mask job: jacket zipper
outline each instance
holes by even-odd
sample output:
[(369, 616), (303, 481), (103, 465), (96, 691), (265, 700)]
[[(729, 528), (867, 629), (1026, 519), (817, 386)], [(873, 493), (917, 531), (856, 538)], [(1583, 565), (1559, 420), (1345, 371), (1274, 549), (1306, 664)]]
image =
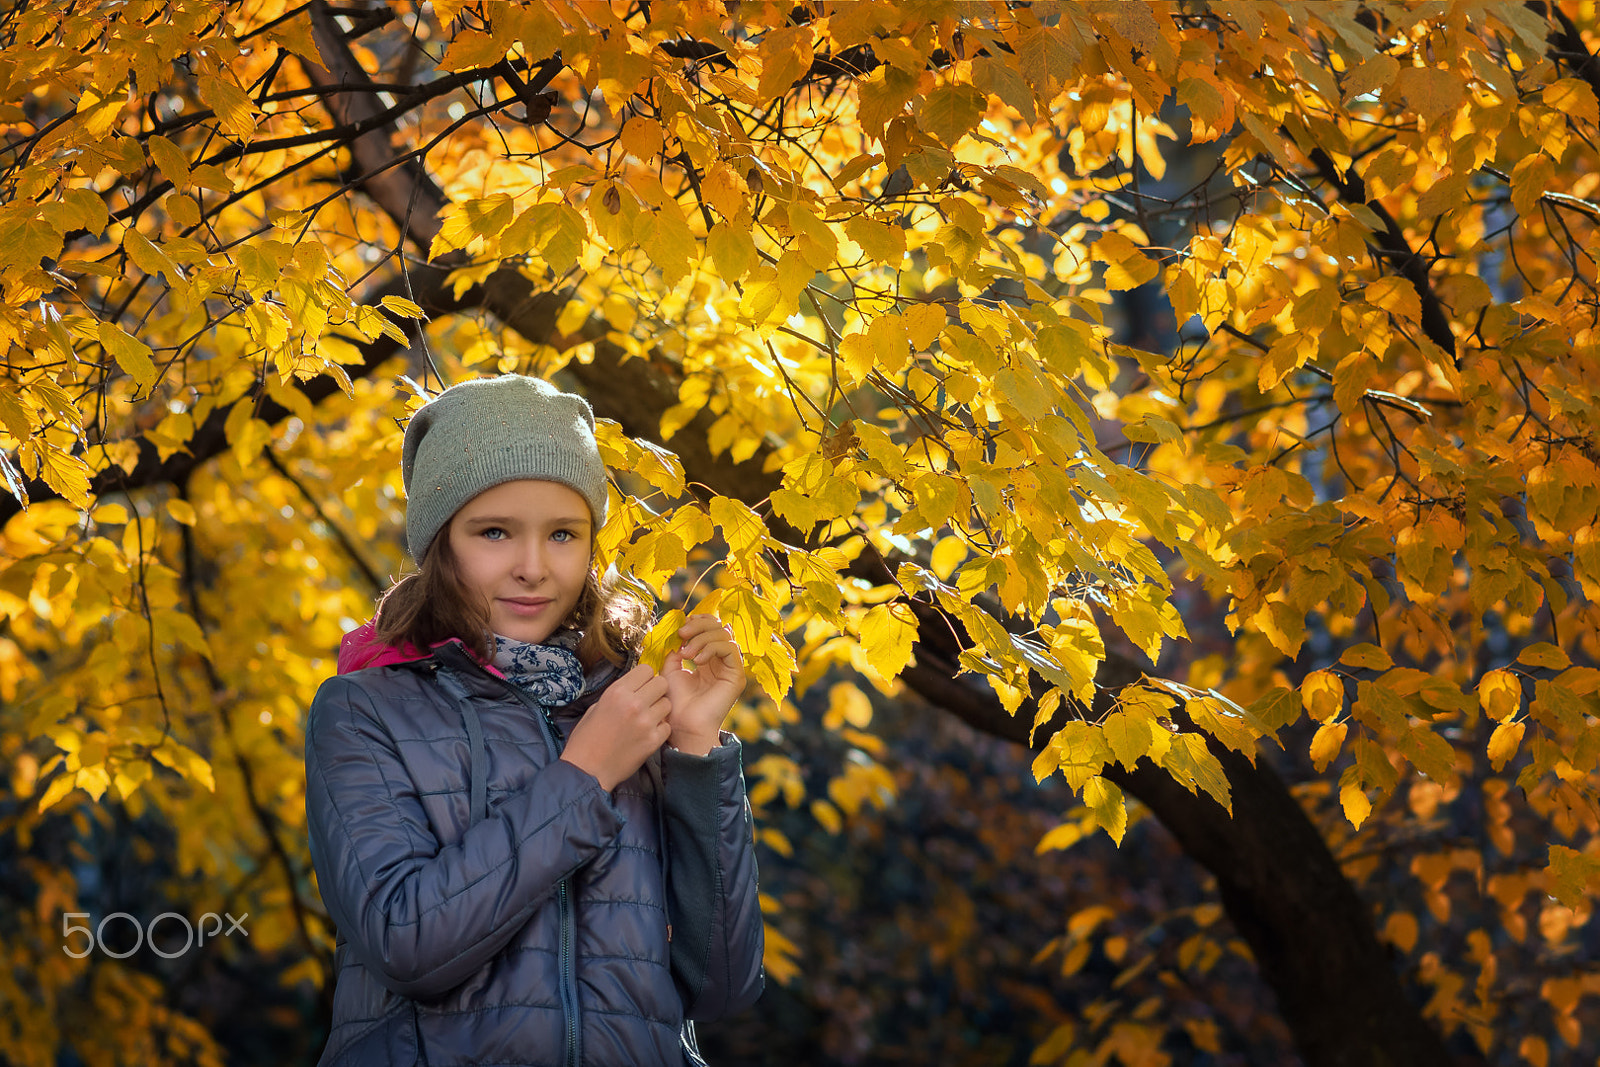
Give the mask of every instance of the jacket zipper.
[(560, 923), (560, 960), (563, 1009), (566, 1025), (564, 1063), (569, 1067), (579, 1067), (579, 1038), (578, 1009), (572, 939), (573, 930), (572, 913), (567, 880), (563, 879), (559, 884), (558, 891)]
[[(579, 1008), (575, 969), (575, 923), (568, 879), (562, 878), (558, 884), (560, 994), (565, 1024), (564, 1067), (581, 1067)], [(551, 751), (559, 758), (562, 748), (562, 738), (546, 708), (535, 702), (518, 686), (504, 679), (500, 679), (517, 699), (535, 713)], [(489, 677), (494, 678), (469, 656), (463, 656), (475, 670)]]

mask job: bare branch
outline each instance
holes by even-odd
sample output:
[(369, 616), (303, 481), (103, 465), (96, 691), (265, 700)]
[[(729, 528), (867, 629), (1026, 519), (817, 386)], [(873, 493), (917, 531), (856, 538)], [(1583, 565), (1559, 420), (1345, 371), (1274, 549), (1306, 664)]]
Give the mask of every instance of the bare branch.
[[(363, 183), (363, 191), (400, 225), (403, 233), (414, 244), (426, 252), (438, 230), (447, 198), (417, 160), (410, 161), (405, 167), (379, 170), (381, 162), (395, 158), (390, 123), (373, 123), (380, 110), (373, 94), (358, 90), (325, 96), (324, 103), (339, 126), (368, 127), (349, 142), (358, 173), (377, 172)], [(366, 71), (360, 67), (326, 3), (319, 0), (309, 5), (314, 37), (322, 65), (305, 56), (300, 58), (308, 80), (324, 89), (342, 86), (360, 87), (372, 80)]]
[(1380, 201), (1368, 198), (1364, 181), (1353, 169), (1342, 173), (1329, 155), (1319, 148), (1312, 150), (1309, 157), (1323, 179), (1336, 189), (1342, 199), (1349, 204), (1363, 204), (1376, 214), (1385, 227), (1383, 247), (1375, 251), (1409, 281), (1417, 293), (1421, 307), (1421, 326), (1428, 339), (1445, 353), (1458, 359), (1457, 346), (1451, 326), (1442, 304), (1431, 285), (1428, 262), (1423, 256), (1412, 250), (1401, 227)]

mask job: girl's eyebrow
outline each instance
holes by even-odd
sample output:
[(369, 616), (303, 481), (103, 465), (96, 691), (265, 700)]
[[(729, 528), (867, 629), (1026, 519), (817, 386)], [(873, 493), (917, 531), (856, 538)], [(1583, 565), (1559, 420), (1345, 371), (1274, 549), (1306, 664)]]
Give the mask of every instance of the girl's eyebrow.
[[(494, 516), (472, 516), (465, 521), (470, 524), (517, 525), (520, 521), (512, 517)], [(545, 520), (549, 524), (555, 526), (586, 526), (590, 524), (590, 520), (586, 518), (574, 517), (561, 517)]]

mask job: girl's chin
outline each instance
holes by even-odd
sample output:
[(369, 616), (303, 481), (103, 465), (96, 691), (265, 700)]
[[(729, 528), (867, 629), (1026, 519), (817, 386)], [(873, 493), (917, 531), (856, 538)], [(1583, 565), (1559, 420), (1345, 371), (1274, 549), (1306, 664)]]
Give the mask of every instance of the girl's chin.
[(541, 643), (554, 631), (554, 627), (544, 623), (536, 623), (530, 624), (526, 619), (502, 618), (491, 621), (495, 633), (509, 639), (531, 644)]

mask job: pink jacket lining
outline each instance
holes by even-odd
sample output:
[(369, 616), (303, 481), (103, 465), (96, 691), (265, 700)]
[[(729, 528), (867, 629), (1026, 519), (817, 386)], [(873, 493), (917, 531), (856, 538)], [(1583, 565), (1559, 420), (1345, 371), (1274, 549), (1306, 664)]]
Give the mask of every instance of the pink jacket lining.
[[(344, 674), (367, 668), (386, 666), (425, 658), (433, 649), (425, 651), (407, 642), (399, 645), (389, 645), (377, 637), (374, 621), (370, 620), (346, 634), (341, 640), (337, 663), (337, 673)], [(505, 677), (492, 663), (485, 662), (470, 649), (465, 649), (473, 659), (491, 673), (499, 677)], [(450, 638), (431, 647), (437, 648), (450, 644), (466, 645), (457, 638)]]

